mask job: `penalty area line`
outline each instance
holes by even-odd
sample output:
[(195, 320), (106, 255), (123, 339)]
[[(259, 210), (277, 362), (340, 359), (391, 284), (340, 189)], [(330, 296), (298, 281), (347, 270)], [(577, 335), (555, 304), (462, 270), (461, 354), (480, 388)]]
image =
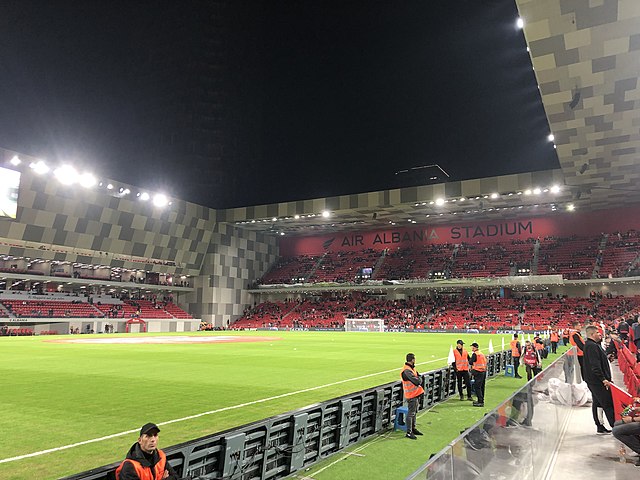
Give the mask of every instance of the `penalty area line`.
[[(354, 381), (399, 371), (398, 368), (388, 370), (369, 374), (342, 380), (335, 382), (299, 390), (235, 405), (229, 406), (163, 422), (157, 423), (158, 426), (168, 425), (198, 418), (205, 416), (246, 407), (296, 395), (326, 388)], [(65, 450), (89, 444), (96, 443), (116, 438), (138, 432), (138, 428), (129, 430), (62, 446), (16, 456), (0, 459), (0, 464), (12, 462)], [(445, 357), (424, 362), (419, 363), (416, 365), (423, 365), (448, 359)]]

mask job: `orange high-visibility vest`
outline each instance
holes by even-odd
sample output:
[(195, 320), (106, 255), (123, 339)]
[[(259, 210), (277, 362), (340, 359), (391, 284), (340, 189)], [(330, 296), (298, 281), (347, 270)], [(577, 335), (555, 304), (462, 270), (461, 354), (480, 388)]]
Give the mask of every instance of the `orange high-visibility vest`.
[(512, 353), (512, 357), (520, 357), (521, 353), (519, 349), (518, 350), (517, 345), (519, 342), (520, 341), (515, 339), (510, 342), (510, 344)]
[(485, 372), (487, 369), (487, 363), (485, 355), (480, 352), (481, 351), (477, 351), (475, 352), (474, 352), (476, 356), (476, 362), (474, 362), (473, 367), (474, 371)]
[(416, 377), (418, 375), (415, 369), (405, 364), (401, 372), (401, 376), (403, 389), (405, 398), (408, 399), (415, 398), (424, 393), (424, 389), (420, 386), (415, 386), (412, 382), (402, 379), (402, 372), (407, 369), (412, 371)]
[(166, 456), (163, 451), (158, 449), (157, 451), (159, 455), (159, 460), (155, 465), (153, 471), (151, 468), (142, 466), (138, 461), (131, 459), (125, 459), (116, 470), (116, 480), (120, 480), (120, 473), (125, 463), (128, 462), (134, 466), (136, 473), (140, 480), (160, 480), (163, 478), (166, 466)]
[(557, 332), (552, 332), (550, 336), (550, 341), (553, 342), (557, 342), (559, 341), (559, 337)]
[(535, 342), (534, 343), (535, 350), (541, 350), (545, 348), (543, 344)]
[[(575, 330), (571, 330), (569, 334), (569, 341), (571, 345), (576, 347), (577, 353), (578, 356), (582, 356), (585, 354), (584, 353), (578, 346), (575, 342), (574, 339), (574, 334), (578, 334), (578, 335), (582, 340), (582, 338), (579, 331)], [(583, 344), (584, 346), (584, 342), (583, 340)]]
[(461, 352), (458, 348), (454, 349), (454, 354), (456, 366), (456, 371), (469, 371), (468, 353), (463, 348)]

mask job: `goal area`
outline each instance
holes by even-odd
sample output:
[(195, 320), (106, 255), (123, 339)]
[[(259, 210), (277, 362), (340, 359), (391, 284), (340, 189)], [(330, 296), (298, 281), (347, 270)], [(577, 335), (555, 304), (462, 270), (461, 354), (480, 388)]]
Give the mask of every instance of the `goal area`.
[(345, 321), (345, 331), (372, 332), (384, 332), (384, 319), (358, 319), (346, 318)]

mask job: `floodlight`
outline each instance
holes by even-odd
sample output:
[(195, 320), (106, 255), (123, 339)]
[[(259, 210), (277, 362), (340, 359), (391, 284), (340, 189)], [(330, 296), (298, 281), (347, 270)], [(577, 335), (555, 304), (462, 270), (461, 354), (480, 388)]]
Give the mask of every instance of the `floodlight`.
[(150, 198), (150, 197), (149, 193), (145, 192), (144, 192), (140, 194), (140, 200), (144, 201), (148, 201)]
[(526, 195), (530, 195), (532, 194), (532, 190), (530, 189), (528, 189), (524, 191), (525, 196)]
[(153, 198), (153, 202), (154, 206), (159, 207), (163, 207), (167, 205), (168, 201), (167, 197), (163, 194), (156, 194)]
[(547, 136), (549, 142), (553, 142), (555, 139), (555, 138), (553, 134), (549, 134), (548, 137)]
[(571, 204), (567, 205), (566, 209), (569, 211), (574, 211), (575, 209), (575, 208), (574, 204)]
[(329, 218), (330, 214), (330, 212), (326, 210), (322, 211), (322, 217), (325, 218)]
[(21, 161), (19, 157), (16, 154), (15, 157), (14, 155), (10, 161), (10, 163), (14, 166), (16, 166), (20, 165)]
[(68, 165), (63, 165), (55, 170), (54, 171), (54, 175), (58, 180), (58, 181), (64, 185), (71, 185), (76, 182), (77, 182), (79, 177), (77, 171), (72, 167)]
[(81, 186), (85, 188), (90, 188), (96, 185), (97, 181), (95, 177), (91, 174), (89, 173), (84, 173), (78, 177), (78, 181)]
[(492, 193), (491, 195), (491, 199), (497, 199), (499, 197), (498, 193)]
[(46, 173), (51, 169), (41, 160), (35, 163), (31, 163), (30, 166), (37, 174), (44, 174)]
[(438, 200), (437, 198), (435, 202), (436, 204), (436, 205), (440, 206), (444, 205), (445, 201), (443, 198), (438, 198)]
[(523, 29), (524, 25), (524, 20), (520, 17), (518, 17), (516, 21), (516, 27), (519, 29)]
[(535, 195), (539, 195), (541, 193), (541, 189), (539, 188), (535, 188), (533, 191), (533, 192)]
[(110, 183), (109, 183), (106, 188), (109, 190), (111, 190), (115, 187)]
[(300, 219), (300, 215), (296, 214), (294, 217), (295, 220)]

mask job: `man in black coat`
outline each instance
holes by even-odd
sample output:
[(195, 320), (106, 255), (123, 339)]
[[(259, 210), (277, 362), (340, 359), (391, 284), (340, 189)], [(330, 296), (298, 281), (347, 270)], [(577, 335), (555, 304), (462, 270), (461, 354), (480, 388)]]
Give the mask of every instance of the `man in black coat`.
[(589, 324), (586, 328), (587, 339), (584, 344), (584, 361), (583, 376), (588, 387), (592, 394), (593, 400), (603, 409), (608, 421), (612, 427), (615, 422), (614, 408), (609, 386), (612, 382), (611, 372), (608, 359), (600, 344), (602, 337), (597, 327)]

